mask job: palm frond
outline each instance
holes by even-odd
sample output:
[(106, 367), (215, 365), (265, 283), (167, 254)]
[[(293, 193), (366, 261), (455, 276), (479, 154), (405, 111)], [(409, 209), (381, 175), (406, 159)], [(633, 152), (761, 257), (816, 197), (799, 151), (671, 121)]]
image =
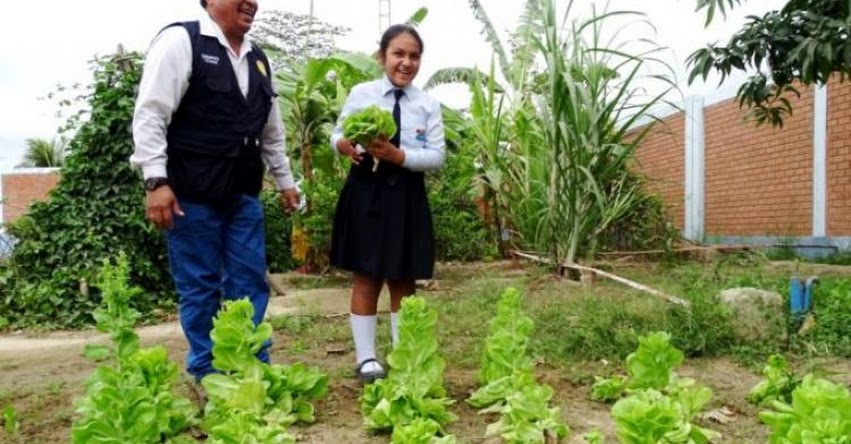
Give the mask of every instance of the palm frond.
[[(472, 85), (477, 83), (483, 86), (487, 84), (489, 80), (489, 76), (483, 73), (476, 68), (443, 68), (435, 72), (427, 81), (423, 88), (427, 90), (442, 85), (463, 83), (462, 84)], [(504, 89), (497, 84), (497, 92), (501, 93)]]
[(510, 64), (505, 50), (500, 40), (497, 32), (492, 23), (489, 19), (484, 9), (478, 0), (468, 0), (475, 17), (483, 26), (482, 33), (485, 37), (486, 41), (491, 44), (493, 51), (497, 56), (502, 74), (506, 79), (510, 79)]
[(512, 57), (509, 82), (515, 85), (521, 85), (525, 83), (525, 79), (534, 63), (535, 55), (535, 50), (533, 36), (538, 32), (538, 28), (536, 19), (538, 15), (540, 7), (540, 0), (527, 0), (517, 29), (512, 35), (513, 44)]
[(64, 154), (65, 148), (63, 143), (57, 140), (51, 141), (40, 138), (29, 138), (24, 141), (27, 147), (22, 163), (18, 166), (25, 167), (45, 168), (60, 167), (64, 159)]

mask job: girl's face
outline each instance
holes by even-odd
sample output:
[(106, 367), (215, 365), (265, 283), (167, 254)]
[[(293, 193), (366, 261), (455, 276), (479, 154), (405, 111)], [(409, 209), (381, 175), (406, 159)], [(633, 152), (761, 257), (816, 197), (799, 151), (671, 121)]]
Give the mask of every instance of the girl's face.
[(419, 44), (415, 38), (407, 32), (403, 32), (390, 40), (387, 48), (381, 56), (381, 61), (387, 76), (394, 85), (401, 88), (408, 86), (418, 73), (421, 57), (421, 49)]

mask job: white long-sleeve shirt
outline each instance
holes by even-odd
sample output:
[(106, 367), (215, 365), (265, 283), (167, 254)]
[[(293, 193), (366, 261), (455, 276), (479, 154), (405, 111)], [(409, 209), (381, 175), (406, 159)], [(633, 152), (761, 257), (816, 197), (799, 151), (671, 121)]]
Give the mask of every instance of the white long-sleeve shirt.
[[(135, 106), (133, 125), (134, 152), (130, 158), (131, 165), (142, 168), (144, 178), (157, 177), (167, 177), (166, 168), (167, 129), (187, 90), (192, 72), (193, 51), (188, 32), (181, 26), (173, 26), (162, 31), (151, 44), (145, 60), (144, 69)], [(279, 190), (293, 188), (294, 182), (288, 158), (285, 153), (285, 134), (277, 100), (273, 99), (272, 107), (261, 135), (261, 155)], [(247, 55), (253, 48), (246, 35), (238, 54), (234, 53), (219, 26), (205, 13), (199, 19), (201, 34), (214, 37), (226, 48), (242, 93), (247, 96), (249, 85), (249, 69)]]
[[(440, 103), (413, 85), (403, 88), (404, 94), (400, 99), (400, 119), (401, 123), (400, 146), (405, 152), (405, 160), (402, 166), (413, 171), (425, 171), (441, 169), (445, 158), (445, 142), (441, 108)], [(380, 79), (359, 84), (353, 87), (340, 114), (337, 124), (330, 138), (332, 149), (338, 154), (337, 143), (343, 136), (342, 123), (347, 116), (371, 105), (375, 105), (392, 112), (395, 102), (393, 91), (396, 88), (385, 75)]]

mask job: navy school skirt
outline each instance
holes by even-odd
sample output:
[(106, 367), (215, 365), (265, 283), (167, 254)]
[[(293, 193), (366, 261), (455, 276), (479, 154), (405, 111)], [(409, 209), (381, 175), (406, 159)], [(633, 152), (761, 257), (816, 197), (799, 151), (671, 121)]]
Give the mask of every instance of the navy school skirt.
[(432, 277), (434, 265), (434, 238), (432, 220), (422, 171), (416, 172), (382, 161), (377, 171), (372, 172), (373, 158), (366, 153), (360, 165), (352, 165), (340, 195), (335, 212), (331, 244), (331, 264), (335, 267), (375, 278), (388, 279), (428, 279)]

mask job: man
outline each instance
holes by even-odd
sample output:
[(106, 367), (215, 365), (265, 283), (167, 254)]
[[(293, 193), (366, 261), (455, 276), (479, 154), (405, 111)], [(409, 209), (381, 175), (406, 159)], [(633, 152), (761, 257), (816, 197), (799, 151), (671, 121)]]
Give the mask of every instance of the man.
[[(135, 150), (129, 161), (141, 168), (145, 181), (147, 219), (166, 232), (171, 272), (179, 298), (179, 311), (182, 328), (189, 343), (187, 370), (198, 381), (215, 370), (212, 365), (210, 330), (221, 300), (248, 297), (255, 307), (254, 323), (262, 322), (270, 295), (266, 280), (265, 243), (262, 207), (258, 195), (262, 186), (264, 160), (280, 192), (282, 205), (288, 213), (296, 208), (299, 198), (284, 150), (283, 126), (271, 81), (271, 72), (266, 55), (246, 37), (257, 11), (256, 0), (200, 0), (205, 12), (197, 22), (176, 23), (162, 30), (149, 48), (137, 99), (133, 124)], [(257, 356), (268, 363), (268, 343)]]

